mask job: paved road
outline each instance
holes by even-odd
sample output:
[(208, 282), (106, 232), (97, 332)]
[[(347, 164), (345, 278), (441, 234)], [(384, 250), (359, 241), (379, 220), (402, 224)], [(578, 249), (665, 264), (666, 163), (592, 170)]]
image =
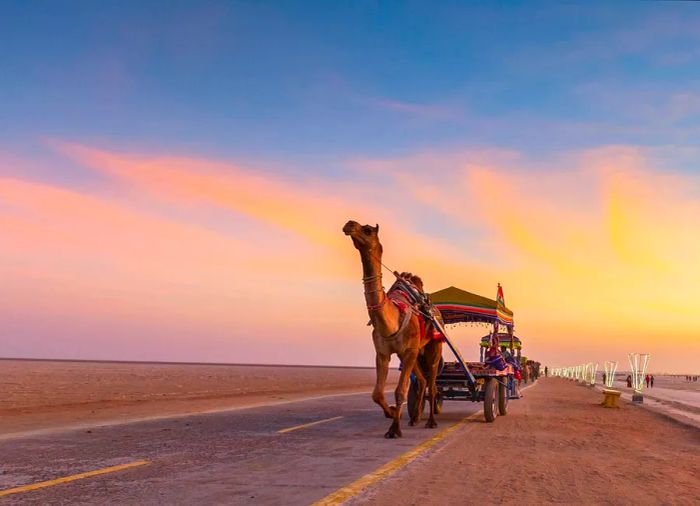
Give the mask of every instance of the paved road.
[[(381, 466), (434, 435), (438, 431), (417, 427), (405, 427), (403, 439), (386, 441), (382, 436), (389, 424), (366, 393), (302, 401), (281, 405), (112, 426), (0, 441), (0, 490), (48, 480), (140, 460), (149, 460), (148, 465), (0, 498), (0, 504), (306, 504), (319, 499)], [(444, 429), (482, 408), (480, 404), (464, 402), (445, 402), (445, 412), (438, 419)], [(342, 418), (284, 433), (279, 430), (334, 417)]]

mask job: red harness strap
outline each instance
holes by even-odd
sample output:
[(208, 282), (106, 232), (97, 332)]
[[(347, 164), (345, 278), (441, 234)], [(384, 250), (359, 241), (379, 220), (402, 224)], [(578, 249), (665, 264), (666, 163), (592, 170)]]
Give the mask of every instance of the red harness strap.
[[(410, 300), (407, 294), (405, 294), (401, 289), (395, 289), (390, 291), (387, 297), (399, 310), (402, 315), (406, 313), (410, 309), (412, 309), (412, 305), (408, 301)], [(426, 336), (426, 319), (420, 312), (416, 312), (420, 326), (419, 335), (422, 337)], [(430, 338), (434, 340), (445, 341), (444, 337), (440, 332), (433, 328)]]

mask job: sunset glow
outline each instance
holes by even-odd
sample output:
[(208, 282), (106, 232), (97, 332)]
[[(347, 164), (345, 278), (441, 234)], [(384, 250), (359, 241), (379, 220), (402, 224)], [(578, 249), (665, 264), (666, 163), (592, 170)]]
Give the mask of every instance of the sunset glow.
[[(471, 164), (469, 153), (432, 158), (432, 166), (454, 184), (437, 185), (411, 172), (412, 159), (382, 160), (382, 173), (351, 169), (353, 182), (318, 178), (309, 185), (250, 170), (232, 163), (192, 157), (149, 156), (52, 141), (57, 158), (64, 157), (103, 176), (89, 191), (23, 179), (17, 166), (5, 166), (0, 186), (3, 211), (2, 296), (16, 329), (32, 329), (29, 338), (3, 343), (15, 355), (29, 354), (35, 345), (56, 354), (69, 342), (80, 356), (139, 358), (145, 347), (158, 359), (259, 360), (282, 342), (296, 348), (313, 341), (326, 350), (306, 359), (313, 363), (363, 363), (370, 352), (356, 254), (339, 230), (349, 215), (381, 224), (387, 264), (421, 273), (431, 291), (452, 284), (490, 296), (497, 281), (506, 287), (507, 303), (516, 311), (516, 328), (534, 354), (553, 357), (564, 347), (602, 361), (608, 355), (641, 345), (672, 367), (674, 344), (697, 352), (700, 317), (694, 309), (700, 270), (691, 260), (700, 254), (700, 242), (687, 231), (700, 220), (697, 179), (650, 165), (640, 150), (618, 147), (569, 155), (576, 165), (565, 171), (542, 169), (537, 178), (513, 165)], [(431, 227), (416, 228), (416, 215), (442, 213), (446, 220)], [(382, 178), (388, 199), (379, 200), (372, 180)], [(50, 340), (32, 336), (61, 328)], [(408, 213), (396, 213), (400, 199)], [(38, 310), (44, 317), (37, 321), (32, 316)], [(286, 362), (286, 354), (270, 358)], [(435, 203), (425, 195), (441, 196)]]

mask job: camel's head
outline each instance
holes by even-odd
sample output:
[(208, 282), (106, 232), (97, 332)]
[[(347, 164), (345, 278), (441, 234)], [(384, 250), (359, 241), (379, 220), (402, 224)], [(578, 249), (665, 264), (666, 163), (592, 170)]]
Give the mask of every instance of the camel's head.
[(355, 247), (361, 251), (373, 251), (380, 255), (382, 252), (382, 247), (379, 241), (378, 233), (379, 225), (373, 227), (369, 225), (361, 225), (354, 221), (348, 221), (343, 228), (343, 232), (351, 238)]

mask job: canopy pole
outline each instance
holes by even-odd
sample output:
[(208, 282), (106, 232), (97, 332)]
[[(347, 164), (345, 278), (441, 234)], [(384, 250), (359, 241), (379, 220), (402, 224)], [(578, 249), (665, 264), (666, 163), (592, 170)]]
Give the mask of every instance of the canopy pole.
[(507, 326), (508, 330), (510, 339), (510, 349), (511, 355), (513, 354), (514, 350), (514, 336), (513, 327), (511, 326)]

